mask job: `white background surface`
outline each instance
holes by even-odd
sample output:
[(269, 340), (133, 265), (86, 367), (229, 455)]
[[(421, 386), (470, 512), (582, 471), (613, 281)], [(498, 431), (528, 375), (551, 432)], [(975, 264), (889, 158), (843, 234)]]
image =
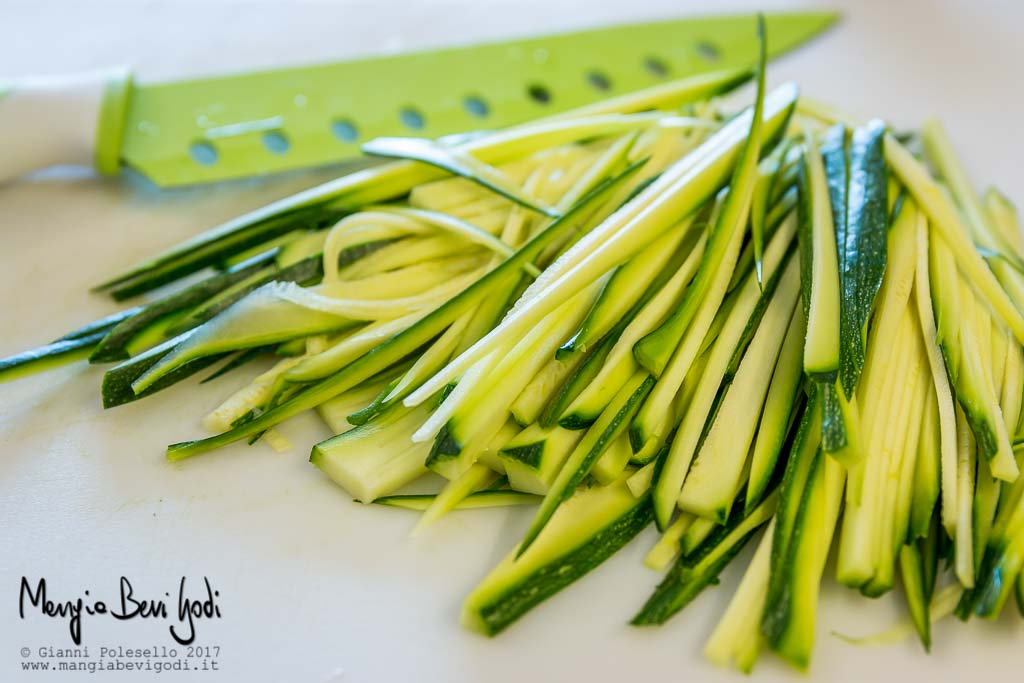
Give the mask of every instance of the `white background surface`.
[[(197, 681), (392, 681), (739, 680), (704, 663), (699, 651), (731, 593), (737, 569), (664, 628), (638, 631), (625, 624), (659, 579), (640, 563), (654, 536), (648, 533), (581, 582), (538, 609), (493, 642), (462, 631), (456, 622), (461, 598), (522, 533), (529, 515), (501, 510), (452, 514), (419, 539), (404, 538), (415, 518), (405, 511), (359, 507), (306, 462), (306, 446), (327, 433), (312, 419), (299, 419), (282, 429), (300, 447), (287, 455), (239, 445), (174, 467), (162, 459), (165, 444), (201, 434), (197, 418), (244, 380), (233, 375), (201, 388), (185, 385), (137, 404), (103, 413), (98, 402), (99, 369), (77, 366), (0, 387), (0, 680), (56, 680), (54, 674), (20, 674), (20, 648), (70, 644), (62, 623), (37, 617), (19, 621), (16, 600), (21, 576), (48, 578), (52, 599), (75, 599), (87, 588), (96, 597), (115, 600), (119, 576), (128, 575), (139, 593), (159, 599), (184, 575), (197, 582), (207, 575), (221, 593), (222, 621), (199, 624), (199, 645), (221, 645), (221, 674), (160, 675), (160, 679)], [(776, 8), (794, 3), (571, 0), (449, 0), (429, 3), (238, 0), (75, 2), (4, 0), (0, 5), (0, 77), (131, 63), (145, 80), (316, 60), (727, 8)], [(796, 78), (807, 91), (862, 115), (881, 115), (904, 127), (940, 114), (979, 182), (997, 182), (1015, 201), (1024, 201), (1019, 127), (1024, 115), (1020, 74), (1024, 4), (1013, 2), (850, 2), (796, 4), (844, 8), (842, 26), (771, 68), (770, 82)], [(97, 179), (86, 173), (63, 173), (0, 188), (0, 355), (22, 350), (114, 309), (110, 301), (87, 293), (88, 286), (136, 259), (243, 210), (318, 180), (316, 174), (160, 195), (136, 182)], [(895, 594), (871, 603), (826, 582), (811, 678), (832, 681), (1019, 679), (1023, 622), (1015, 618), (992, 624), (944, 622), (936, 629), (934, 654), (926, 658), (914, 642), (874, 650), (851, 647), (829, 635), (831, 629), (866, 634), (886, 625), (902, 609)], [(98, 646), (170, 644), (166, 623), (85, 618), (82, 634), (95, 657)], [(764, 655), (755, 680), (795, 680), (797, 676)], [(136, 675), (61, 675), (83, 680), (143, 680)]]

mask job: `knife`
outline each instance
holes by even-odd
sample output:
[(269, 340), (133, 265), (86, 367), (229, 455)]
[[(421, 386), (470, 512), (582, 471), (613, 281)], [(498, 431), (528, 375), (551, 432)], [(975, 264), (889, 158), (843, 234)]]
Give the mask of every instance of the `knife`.
[[(165, 188), (330, 165), (358, 155), (360, 143), (379, 136), (412, 135), (431, 138), (468, 130), (500, 128), (591, 103), (609, 96), (706, 71), (753, 65), (756, 48), (753, 15), (690, 18), (592, 29), (548, 36), (160, 84), (137, 84), (126, 67), (69, 76), (27, 79), (0, 85), (0, 182), (55, 164), (86, 164), (109, 176), (128, 166)], [(767, 15), (768, 54), (775, 57), (827, 29), (838, 16), (827, 11)]]

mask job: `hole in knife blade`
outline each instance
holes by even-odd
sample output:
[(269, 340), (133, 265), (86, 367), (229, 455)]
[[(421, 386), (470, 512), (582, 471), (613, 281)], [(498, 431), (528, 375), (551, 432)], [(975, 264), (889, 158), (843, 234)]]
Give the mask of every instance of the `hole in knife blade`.
[(334, 135), (339, 139), (345, 142), (354, 142), (358, 137), (358, 130), (354, 123), (345, 119), (339, 119), (331, 122), (331, 129)]
[(422, 129), (425, 125), (425, 120), (423, 115), (416, 109), (412, 107), (403, 107), (399, 113), (399, 117), (403, 125), (404, 125), (408, 128), (417, 130)]
[(696, 47), (696, 54), (707, 62), (718, 62), (721, 58), (721, 54), (719, 49), (715, 44), (705, 40), (697, 42)]
[(540, 84), (534, 84), (529, 86), (527, 90), (529, 97), (539, 104), (548, 104), (552, 98), (550, 91), (544, 86)]
[(464, 107), (470, 114), (481, 119), (489, 115), (489, 107), (485, 100), (478, 96), (472, 95), (466, 97), (464, 101)]
[(587, 75), (587, 79), (591, 86), (598, 90), (605, 91), (609, 90), (611, 87), (611, 82), (607, 75), (600, 71), (596, 70), (592, 70)]
[(668, 65), (661, 59), (655, 56), (649, 56), (644, 60), (644, 65), (648, 72), (657, 77), (664, 77), (668, 75), (669, 71)]
[(283, 154), (289, 151), (290, 147), (290, 142), (283, 132), (279, 131), (269, 131), (263, 134), (262, 139), (265, 148), (272, 153), (277, 154)]
[(218, 153), (215, 147), (210, 143), (206, 141), (198, 141), (189, 146), (189, 154), (195, 162), (201, 165), (207, 166), (215, 164), (218, 160)]

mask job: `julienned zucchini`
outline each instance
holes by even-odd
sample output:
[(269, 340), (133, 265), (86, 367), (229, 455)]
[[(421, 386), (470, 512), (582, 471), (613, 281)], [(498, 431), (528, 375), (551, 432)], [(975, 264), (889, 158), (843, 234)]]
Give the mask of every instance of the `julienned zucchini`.
[(318, 444), (313, 449), (309, 460), (361, 502), (368, 503), (381, 496), (389, 494), (426, 472), (425, 461), (430, 445), (413, 443), (409, 437), (429, 412), (424, 408), (396, 407), (372, 421), (354, 428)]
[(580, 491), (562, 505), (526, 551), (514, 550), (485, 577), (465, 600), (462, 611), (462, 621), (465, 626), (488, 635), (497, 635), (532, 608), (590, 571), (625, 545), (651, 523), (652, 515), (649, 497), (635, 498), (622, 481), (611, 485)]
[[(514, 490), (486, 490), (473, 493), (459, 501), (452, 509), (461, 510), (468, 510), (501, 507), (534, 505), (541, 500), (539, 496)], [(397, 494), (373, 499), (374, 504), (416, 511), (425, 511), (436, 499), (436, 494)]]
[(730, 522), (718, 528), (694, 553), (681, 556), (632, 621), (633, 625), (650, 625), (661, 624), (684, 607), (709, 585), (715, 583), (719, 574), (724, 567), (743, 547), (756, 530), (770, 519), (774, 512), (777, 496), (773, 493), (747, 515), (737, 508), (730, 517)]
[(646, 372), (638, 371), (623, 387), (594, 424), (579, 442), (562, 467), (546, 495), (534, 520), (524, 536), (519, 552), (524, 552), (539, 535), (559, 507), (569, 498), (589, 473), (592, 467), (612, 443), (625, 433), (630, 420), (654, 384), (654, 380)]
[(569, 212), (555, 221), (531, 240), (513, 256), (419, 321), (374, 349), (333, 376), (317, 384), (290, 400), (262, 414), (251, 421), (228, 432), (202, 440), (175, 444), (168, 447), (168, 458), (180, 459), (248, 437), (341, 393), (404, 357), (440, 333), (462, 314), (468, 311), (491, 293), (491, 283), (501, 283), (503, 275), (510, 271), (518, 271), (521, 265), (529, 262), (545, 247), (567, 231), (575, 228), (617, 187), (628, 180), (643, 164), (635, 164), (615, 177), (601, 182)]
[[(993, 190), (979, 198), (937, 123), (924, 130), (925, 167), (877, 121), (860, 126), (785, 87), (764, 97), (764, 43), (755, 106), (729, 118), (712, 102), (700, 101), (680, 112), (664, 108), (736, 83), (742, 74), (705, 76), (619, 99), (580, 115), (495, 133), (429, 141), (378, 141), (367, 147), (408, 159), (350, 176), (208, 234), (108, 283), (114, 296), (140, 292), (209, 264), (218, 272), (148, 304), (88, 324), (40, 350), (0, 363), (0, 379), (81, 355), (100, 342), (97, 358), (129, 356), (103, 378), (104, 405), (116, 405), (155, 392), (226, 356), (211, 379), (260, 357), (274, 361), (202, 420), (212, 439), (170, 447), (171, 460), (244, 438), (282, 448), (275, 424), (313, 407), (335, 435), (314, 447), (310, 460), (359, 500), (422, 511), (416, 532), (454, 509), (537, 503), (539, 509), (522, 542), (466, 601), (466, 624), (492, 634), (611, 555), (654, 519), (664, 531), (645, 563), (668, 573), (633, 623), (662, 623), (698, 595), (763, 524), (770, 528), (708, 648), (708, 657), (749, 671), (760, 651), (770, 649), (801, 669), (811, 658), (820, 580), (838, 528), (838, 580), (872, 598), (892, 589), (898, 569), (914, 627), (928, 647), (931, 620), (947, 615), (997, 617), (1014, 588), (1024, 604), (1024, 481), (1017, 472), (1023, 436), (1024, 243), (1013, 207)], [(428, 466), (448, 479), (437, 493), (408, 495), (399, 490), (428, 472)], [(948, 565), (959, 585), (934, 591)]]
[[(721, 301), (735, 265), (735, 259), (730, 263), (726, 256), (731, 252), (735, 233), (742, 233), (747, 224), (757, 176), (757, 165), (761, 152), (764, 127), (762, 119), (765, 103), (765, 74), (762, 69), (758, 73), (758, 86), (749, 129), (731, 176), (728, 193), (709, 236), (708, 245), (699, 270), (676, 311), (656, 330), (637, 343), (633, 350), (638, 363), (656, 377), (660, 376), (668, 364), (681, 337), (691, 325), (700, 308), (707, 306), (709, 297), (715, 307)], [(716, 286), (723, 279), (726, 287)], [(770, 131), (765, 137), (772, 140)]]
[(840, 305), (838, 261), (833, 213), (830, 203), (828, 181), (820, 152), (812, 140), (805, 147), (800, 177), (800, 242), (803, 288), (803, 303), (807, 324), (804, 352), (804, 370), (810, 377), (823, 382), (834, 383), (838, 371), (840, 348)]
[(682, 510), (705, 517), (715, 518), (723, 524), (743, 483), (742, 476), (774, 367), (799, 298), (799, 281), (795, 276), (782, 281), (775, 291), (731, 384), (725, 390), (725, 395), (691, 467), (680, 494), (678, 504)]
[(68, 339), (62, 339), (41, 347), (0, 359), (0, 383), (13, 380), (39, 372), (58, 367), (79, 360), (88, 358), (98, 344), (106, 335), (106, 331), (100, 331)]

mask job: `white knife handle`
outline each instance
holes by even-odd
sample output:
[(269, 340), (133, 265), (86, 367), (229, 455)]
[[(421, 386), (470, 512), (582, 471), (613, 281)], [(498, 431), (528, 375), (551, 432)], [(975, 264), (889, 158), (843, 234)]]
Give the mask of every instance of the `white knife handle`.
[(118, 171), (120, 146), (131, 86), (130, 71), (121, 68), (65, 76), (29, 78), (0, 84), (0, 183), (33, 171), (59, 164), (91, 165), (104, 174), (114, 174)]

